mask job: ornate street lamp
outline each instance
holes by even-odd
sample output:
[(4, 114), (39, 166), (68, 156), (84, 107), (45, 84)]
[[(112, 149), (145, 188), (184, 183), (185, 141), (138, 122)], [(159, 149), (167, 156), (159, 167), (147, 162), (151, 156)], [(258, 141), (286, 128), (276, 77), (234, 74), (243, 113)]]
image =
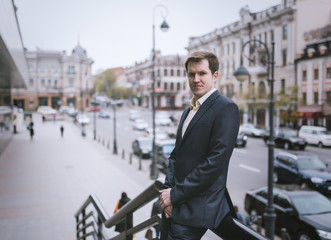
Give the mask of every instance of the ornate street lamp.
[(165, 10), (165, 16), (161, 13), (162, 18), (163, 16), (163, 22), (160, 27), (163, 32), (164, 32), (168, 31), (169, 27), (170, 26), (166, 23), (165, 19), (168, 15), (168, 11), (166, 7), (162, 5), (156, 5), (153, 10), (153, 27), (152, 25), (153, 32), (152, 30), (153, 36), (153, 44), (152, 55), (153, 53), (152, 60), (152, 71), (153, 69), (152, 76), (153, 80), (152, 85), (152, 107), (153, 133), (152, 150), (153, 154), (152, 155), (152, 162), (151, 169), (150, 178), (155, 180), (157, 177), (156, 158), (155, 137), (155, 80), (156, 82), (155, 73), (155, 12), (157, 8), (161, 8), (161, 9)]
[[(266, 234), (267, 237), (272, 240), (274, 239), (275, 229), (275, 220), (276, 216), (274, 207), (273, 206), (273, 186), (274, 164), (274, 129), (273, 121), (274, 115), (274, 63), (274, 47), (275, 43), (272, 41), (272, 51), (270, 56), (270, 54), (266, 45), (266, 44), (257, 39), (253, 39), (244, 43), (242, 47), (241, 52), (243, 54), (246, 45), (253, 42), (257, 42), (263, 46), (266, 52), (267, 58), (265, 63), (267, 64), (267, 79), (269, 83), (270, 89), (270, 94), (269, 117), (269, 126), (270, 130), (269, 139), (267, 143), (268, 147), (268, 201), (266, 209), (264, 214)], [(234, 75), (238, 81), (243, 82), (249, 78), (249, 73), (243, 65), (243, 60), (241, 56), (241, 64), (239, 68), (234, 72)], [(248, 57), (247, 57), (249, 61), (255, 61)]]

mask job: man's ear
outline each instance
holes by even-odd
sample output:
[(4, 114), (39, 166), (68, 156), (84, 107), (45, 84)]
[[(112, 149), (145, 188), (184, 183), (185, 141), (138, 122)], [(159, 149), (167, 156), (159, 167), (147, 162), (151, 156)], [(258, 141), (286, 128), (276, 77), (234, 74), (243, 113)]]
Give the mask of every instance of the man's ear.
[(213, 75), (214, 80), (216, 81), (219, 75), (219, 72), (217, 71), (215, 71)]

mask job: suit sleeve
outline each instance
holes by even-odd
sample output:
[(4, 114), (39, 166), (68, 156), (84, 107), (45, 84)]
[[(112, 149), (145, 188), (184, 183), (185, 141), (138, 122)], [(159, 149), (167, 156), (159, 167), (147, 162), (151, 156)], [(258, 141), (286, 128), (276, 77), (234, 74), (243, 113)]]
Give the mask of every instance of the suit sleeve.
[(217, 114), (213, 122), (210, 135), (208, 152), (206, 158), (198, 165), (181, 181), (176, 183), (176, 184), (171, 190), (171, 201), (173, 206), (175, 207), (179, 205), (200, 193), (209, 188), (218, 177), (222, 174), (226, 174), (229, 162), (237, 137), (239, 128), (239, 111), (237, 105), (232, 102), (226, 104), (223, 108), (218, 109)]
[(172, 188), (174, 185), (174, 177), (175, 159), (175, 154), (176, 150), (174, 149), (170, 155), (169, 159), (168, 157), (169, 163), (167, 167), (166, 174), (166, 176), (164, 186), (164, 188)]

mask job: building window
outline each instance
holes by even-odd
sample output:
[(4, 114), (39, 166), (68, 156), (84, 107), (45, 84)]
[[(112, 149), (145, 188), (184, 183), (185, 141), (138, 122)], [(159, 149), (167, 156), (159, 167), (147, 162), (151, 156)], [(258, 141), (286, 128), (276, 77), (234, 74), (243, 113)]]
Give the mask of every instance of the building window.
[(48, 86), (51, 86), (51, 79), (48, 79)]
[(307, 94), (306, 93), (302, 93), (302, 101), (303, 105), (306, 105), (307, 103)]
[(327, 67), (326, 72), (326, 78), (330, 79), (331, 77), (331, 67)]
[(44, 72), (48, 72), (48, 65), (45, 65), (44, 68)]
[(185, 78), (186, 75), (186, 70), (183, 70), (183, 74)]
[(170, 76), (174, 76), (174, 70), (172, 68), (170, 71)]
[(51, 65), (51, 72), (53, 73), (55, 70), (54, 65)]
[(29, 79), (29, 86), (33, 87), (34, 83), (34, 79), (30, 78), (32, 79)]
[(284, 94), (285, 92), (285, 79), (281, 79), (281, 89), (283, 92)]
[(157, 69), (157, 76), (160, 77), (161, 73), (160, 74), (160, 69)]
[(37, 72), (41, 72), (41, 65), (39, 63), (37, 66)]
[(318, 104), (318, 92), (314, 92), (314, 104)]
[(284, 25), (282, 28), (282, 38), (283, 40), (287, 40), (288, 36), (288, 30), (287, 25)]
[(33, 65), (31, 64), (29, 64), (29, 72), (32, 72), (33, 70)]
[(165, 82), (164, 85), (164, 91), (166, 91), (168, 87), (167, 82)]
[(43, 79), (41, 79), (41, 86), (45, 87), (43, 86), (45, 86), (45, 80)]
[(186, 90), (186, 83), (184, 81), (183, 86), (183, 90)]
[(61, 72), (61, 67), (62, 66), (58, 65), (57, 70), (58, 74), (59, 73)]
[(180, 89), (180, 83), (177, 83), (177, 91), (181, 90)]
[(331, 92), (329, 91), (327, 91), (326, 94), (326, 103), (329, 105), (331, 105)]
[(167, 76), (167, 69), (164, 69), (164, 76)]
[(174, 83), (172, 81), (170, 84), (170, 90), (174, 90)]
[(57, 88), (58, 80), (56, 78), (54, 81), (54, 87)]
[(304, 70), (302, 72), (302, 81), (307, 81), (307, 72), (308, 71)]
[(177, 70), (177, 76), (180, 76), (180, 70)]
[(75, 74), (75, 66), (68, 66), (68, 74)]
[(283, 66), (286, 66), (287, 64), (287, 49), (283, 49), (282, 52)]
[(318, 80), (318, 78), (319, 72), (317, 67), (315, 70), (314, 68), (314, 80)]

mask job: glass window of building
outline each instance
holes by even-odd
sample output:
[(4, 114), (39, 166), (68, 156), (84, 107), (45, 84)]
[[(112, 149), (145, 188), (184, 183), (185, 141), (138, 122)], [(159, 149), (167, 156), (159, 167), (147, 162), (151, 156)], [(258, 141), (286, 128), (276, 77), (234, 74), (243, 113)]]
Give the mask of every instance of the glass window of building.
[(51, 71), (52, 73), (56, 70), (55, 69), (54, 65), (51, 65)]
[(54, 81), (54, 87), (57, 88), (58, 80), (56, 78)]
[(302, 93), (302, 104), (305, 105), (307, 104), (307, 95), (304, 91), (304, 93)]
[(160, 88), (161, 86), (161, 82), (159, 81), (157, 81), (157, 88)]
[(174, 83), (172, 81), (170, 84), (170, 90), (174, 90)]
[(165, 82), (164, 85), (164, 90), (166, 91), (168, 87), (167, 82)]
[(307, 72), (308, 71), (304, 70), (302, 72), (302, 81), (307, 81)]
[(41, 79), (41, 86), (43, 86), (44, 88), (45, 84), (45, 79)]
[(287, 40), (288, 36), (288, 31), (287, 24), (285, 24), (284, 26), (283, 24), (282, 31), (282, 38), (283, 40)]
[(331, 77), (331, 67), (327, 67), (326, 72), (326, 78), (330, 79)]
[(29, 72), (33, 72), (33, 64), (29, 64), (28, 66)]
[(51, 79), (48, 79), (48, 86), (51, 86)]
[(314, 71), (314, 80), (318, 80), (319, 71), (318, 68), (315, 68)]
[(281, 89), (283, 92), (284, 94), (285, 92), (284, 93), (285, 90), (285, 79), (281, 79)]
[(68, 66), (68, 74), (75, 74), (75, 66)]
[(34, 83), (34, 79), (32, 78), (30, 78), (29, 81), (29, 86), (33, 87)]
[(287, 49), (283, 49), (282, 52), (283, 67), (284, 66), (288, 65), (287, 64)]
[(41, 64), (38, 64), (37, 67), (37, 72), (41, 72)]
[(44, 72), (48, 72), (48, 65), (44, 65)]
[(318, 104), (318, 92), (314, 92), (314, 104)]
[(177, 70), (177, 76), (180, 76), (180, 70)]
[(157, 76), (160, 77), (161, 73), (160, 74), (160, 69), (157, 69)]
[(170, 76), (174, 76), (174, 70), (172, 68), (170, 71)]
[(327, 104), (329, 104), (330, 106), (331, 102), (331, 91), (327, 91), (326, 94), (326, 100)]
[(180, 88), (180, 83), (178, 81), (177, 85), (177, 89), (179, 92)]
[(167, 76), (167, 69), (164, 69), (164, 76)]
[(186, 75), (186, 70), (183, 70), (183, 74), (185, 78)]

